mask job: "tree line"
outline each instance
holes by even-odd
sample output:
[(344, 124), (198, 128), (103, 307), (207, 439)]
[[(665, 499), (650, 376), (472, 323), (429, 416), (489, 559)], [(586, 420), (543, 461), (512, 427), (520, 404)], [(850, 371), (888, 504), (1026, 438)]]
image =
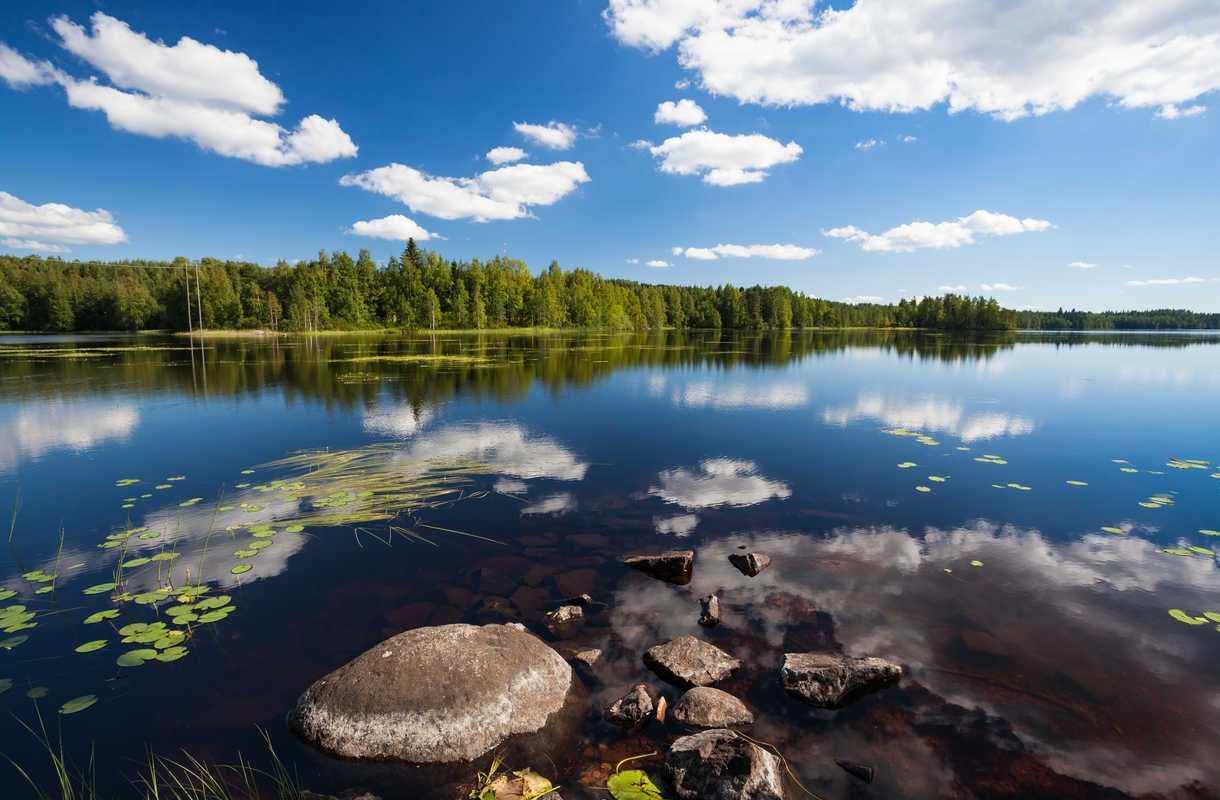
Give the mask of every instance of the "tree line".
[(988, 298), (949, 295), (885, 304), (851, 304), (812, 297), (785, 287), (687, 286), (659, 285), (602, 277), (586, 269), (564, 270), (555, 261), (537, 276), (519, 259), (497, 256), (488, 260), (452, 261), (418, 247), (412, 239), (401, 254), (380, 265), (363, 248), (355, 258), (345, 252), (321, 253), (314, 259), (266, 267), (248, 262), (199, 260), (97, 262), (0, 255), (0, 330), (55, 331), (169, 329), (269, 329), (294, 331), (392, 329), (603, 328), (620, 330), (693, 329), (757, 330), (826, 327), (883, 327), (982, 330), (1015, 330), (1021, 316)]
[(1016, 315), (1019, 328), (1033, 330), (1096, 330), (1100, 331), (1214, 329), (1220, 328), (1220, 313), (1202, 313), (1179, 309), (1163, 309), (1139, 311), (1116, 311), (1092, 312), (1060, 309), (1054, 312), (1021, 311)]

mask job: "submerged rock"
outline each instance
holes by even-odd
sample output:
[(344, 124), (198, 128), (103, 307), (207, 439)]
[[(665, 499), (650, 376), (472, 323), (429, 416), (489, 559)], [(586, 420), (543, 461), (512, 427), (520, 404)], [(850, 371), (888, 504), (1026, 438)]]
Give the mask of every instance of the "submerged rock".
[(853, 695), (877, 689), (895, 682), (902, 676), (901, 667), (883, 659), (870, 657), (857, 658), (831, 653), (789, 653), (784, 656), (780, 677), (784, 690), (816, 706), (830, 708), (840, 706)]
[(512, 625), (484, 625), (451, 624), (410, 630), (388, 639), (313, 684), (301, 696), (289, 717), (289, 726), (305, 740), (330, 753), (349, 758), (391, 759), (419, 763), (449, 762), (475, 759), (514, 735), (541, 731), (550, 716), (561, 709), (572, 681), (572, 669), (560, 655), (536, 637)]
[(683, 800), (785, 800), (781, 761), (774, 755), (727, 729), (714, 729), (683, 737), (674, 742), (664, 761), (676, 795)]
[(602, 650), (595, 648), (590, 648), (575, 652), (573, 655), (573, 660), (587, 669), (592, 670), (602, 654)]
[(581, 629), (584, 623), (584, 614), (582, 608), (576, 605), (564, 605), (549, 615), (548, 628), (553, 634), (562, 638), (571, 636)]
[(652, 695), (647, 686), (641, 683), (636, 685), (623, 696), (618, 699), (605, 709), (605, 716), (607, 720), (616, 725), (628, 728), (642, 727), (652, 715), (655, 707)]
[(686, 691), (674, 706), (671, 713), (674, 719), (684, 725), (695, 728), (728, 728), (739, 725), (748, 725), (753, 723), (755, 719), (754, 715), (740, 699), (726, 692), (712, 687), (701, 687), (697, 686)]
[(701, 607), (701, 615), (698, 621), (701, 626), (708, 627), (713, 627), (720, 623), (720, 605), (718, 596), (713, 594), (700, 599)]
[(706, 686), (730, 676), (742, 665), (740, 661), (724, 651), (706, 642), (687, 635), (648, 649), (642, 658), (646, 665), (664, 679), (681, 686)]
[(683, 586), (690, 582), (693, 568), (694, 551), (685, 550), (683, 551), (669, 551), (654, 555), (636, 555), (627, 557), (622, 561), (625, 565), (641, 571), (655, 578)]
[(730, 561), (739, 571), (748, 576), (753, 577), (760, 573), (771, 565), (771, 558), (765, 554), (750, 552), (742, 554), (736, 553), (728, 555)]
[(874, 778), (875, 771), (873, 767), (846, 760), (836, 759), (835, 763), (846, 772), (854, 777), (867, 783), (871, 784)]

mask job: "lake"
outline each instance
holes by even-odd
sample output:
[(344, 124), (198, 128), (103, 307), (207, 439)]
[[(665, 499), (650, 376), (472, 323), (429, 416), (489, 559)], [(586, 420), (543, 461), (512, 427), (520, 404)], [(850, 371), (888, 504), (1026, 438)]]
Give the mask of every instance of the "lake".
[[(305, 747), (286, 729), (285, 715), (308, 684), (392, 634), (426, 624), (519, 620), (565, 654), (590, 646), (604, 650), (597, 681), (585, 681), (570, 734), (525, 751), (569, 798), (594, 797), (617, 760), (662, 748), (679, 733), (672, 722), (629, 734), (606, 724), (596, 710), (642, 679), (678, 698), (640, 663), (643, 649), (682, 634), (698, 635), (742, 658), (746, 669), (724, 685), (759, 715), (750, 735), (775, 745), (809, 789), (824, 798), (1220, 796), (1220, 576), (1214, 552), (1220, 544), (1220, 336), (1212, 334), (1015, 334), (982, 339), (905, 332), (829, 331), (750, 336), (713, 333), (383, 336), (209, 340), (201, 350), (174, 336), (0, 337), (0, 521), (7, 530), (0, 609), (0, 751), (43, 776), (47, 756), (20, 723), (41, 716), (79, 764), (93, 747), (105, 796), (118, 796), (140, 772), (147, 750), (226, 761), (267, 756), (260, 729), (315, 792), (365, 786), (387, 798), (454, 797), (486, 762), (443, 771), (339, 761)], [(813, 649), (882, 656), (904, 666), (902, 683), (834, 711), (812, 709), (783, 694), (775, 677), (783, 653)], [(677, 547), (697, 552), (692, 583), (673, 586), (622, 566), (622, 556)], [(608, 605), (562, 638), (548, 631), (546, 612), (582, 592)], [(772, 568), (749, 579), (727, 562), (743, 546), (772, 556)], [(711, 631), (698, 626), (699, 596), (719, 592), (724, 621)], [(875, 767), (871, 786), (835, 766), (839, 758)], [(23, 795), (16, 770), (0, 765), (3, 796)], [(190, 586), (218, 603), (174, 609)]]

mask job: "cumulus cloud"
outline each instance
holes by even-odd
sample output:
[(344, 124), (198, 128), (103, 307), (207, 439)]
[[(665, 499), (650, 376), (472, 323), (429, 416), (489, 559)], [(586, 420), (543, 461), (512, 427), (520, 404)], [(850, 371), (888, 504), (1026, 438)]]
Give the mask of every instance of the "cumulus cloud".
[(1088, 270), (1096, 268), (1097, 264), (1092, 262), (1078, 260), (1067, 263), (1068, 268), (1083, 270)]
[(656, 268), (665, 268), (671, 266), (667, 261), (657, 259), (646, 261), (646, 266)]
[(658, 145), (649, 145), (648, 150), (660, 163), (660, 171), (680, 175), (699, 175), (705, 183), (718, 186), (729, 186), (763, 181), (768, 175), (767, 170), (777, 165), (796, 161), (804, 151), (799, 145), (791, 141), (786, 144), (761, 134), (730, 135), (701, 128), (666, 139)]
[(948, 293), (963, 292), (967, 291), (967, 287), (963, 284), (951, 285), (947, 284), (938, 285), (938, 291), (944, 293)]
[(936, 223), (917, 221), (898, 226), (879, 234), (872, 234), (853, 225), (830, 229), (823, 233), (828, 237), (859, 243), (864, 251), (908, 252), (924, 248), (954, 248), (974, 244), (976, 235), (1000, 236), (1044, 231), (1055, 227), (1050, 221), (1028, 218), (1022, 219), (981, 209), (955, 220)]
[(858, 295), (853, 297), (845, 298), (841, 301), (850, 304), (878, 304), (884, 301), (884, 297), (869, 295)]
[(854, 148), (858, 150), (865, 151), (870, 150), (880, 145), (884, 145), (886, 141), (873, 138), (868, 139), (855, 142)]
[(658, 475), (658, 485), (650, 487), (649, 494), (687, 509), (696, 509), (720, 506), (743, 507), (757, 505), (773, 498), (786, 500), (791, 494), (790, 488), (783, 482), (769, 479), (758, 473), (757, 465), (749, 461), (718, 458), (701, 461), (694, 469), (680, 468), (663, 471)]
[(344, 176), (339, 183), (344, 186), (354, 186), (398, 200), (414, 211), (447, 220), (470, 219), (479, 222), (516, 219), (531, 216), (531, 207), (552, 205), (590, 179), (581, 162), (563, 161), (545, 165), (515, 164), (484, 172), (472, 178), (456, 178), (432, 176), (411, 167), (396, 163), (364, 172)]
[(537, 124), (516, 122), (513, 127), (516, 131), (538, 145), (557, 150), (566, 150), (572, 147), (578, 135), (577, 129), (570, 125), (552, 120), (546, 124)]
[(879, 422), (888, 427), (898, 427), (906, 429), (950, 433), (965, 442), (970, 442), (1008, 436), (1029, 435), (1035, 430), (1034, 421), (1027, 417), (992, 411), (969, 413), (963, 404), (955, 401), (934, 397), (912, 400), (885, 397), (876, 393), (861, 393), (853, 406), (825, 408), (821, 419), (827, 424), (844, 427), (853, 422), (868, 420)]
[(0, 191), (0, 242), (9, 247), (62, 253), (68, 249), (65, 245), (97, 245), (121, 243), (127, 240), (125, 232), (115, 223), (112, 215), (104, 209), (86, 211), (59, 203), (31, 204), (9, 193)]
[(1202, 114), (1207, 110), (1205, 106), (1198, 104), (1194, 104), (1183, 108), (1173, 104), (1167, 104), (1159, 109), (1156, 116), (1161, 119), (1174, 120), (1198, 116)]
[(515, 162), (524, 159), (527, 155), (526, 151), (517, 147), (503, 146), (499, 146), (491, 149), (486, 155), (486, 159), (493, 164), (498, 165)]
[(725, 244), (721, 243), (711, 247), (686, 247), (676, 246), (672, 248), (672, 255), (698, 260), (716, 260), (722, 258), (763, 258), (777, 260), (807, 260), (819, 254), (819, 250), (791, 244), (765, 244), (747, 245)]
[(659, 104), (654, 115), (654, 122), (658, 124), (671, 124), (683, 127), (689, 127), (701, 124), (707, 119), (706, 113), (695, 101), (688, 99), (683, 99), (676, 102), (672, 101), (666, 101)]
[(1216, 281), (1218, 279), (1212, 278), (1211, 279), (1194, 276), (1188, 276), (1190, 277), (1132, 280), (1125, 281), (1125, 286), (1134, 287), (1171, 286), (1189, 284), (1197, 284)]
[(911, 112), (944, 103), (951, 112), (973, 110), (1007, 120), (1072, 108), (1093, 96), (1111, 98), (1121, 108), (1161, 107), (1163, 116), (1172, 116), (1174, 109), (1220, 87), (1220, 5), (1194, 0), (1171, 0), (1153, 5), (1139, 0), (1049, 4), (1032, 0), (874, 0), (835, 10), (822, 3), (745, 0), (704, 4), (687, 0), (611, 0), (604, 15), (614, 36), (627, 45), (658, 51), (677, 45), (679, 64), (697, 74), (704, 89), (745, 102), (790, 106), (836, 102), (858, 111)]
[(1000, 292), (1019, 291), (1022, 287), (1002, 282), (998, 282), (996, 283), (984, 283), (980, 285), (981, 290), (985, 292)]
[(45, 64), (36, 64), (0, 44), (0, 77), (14, 88), (53, 83), (61, 86), (71, 107), (103, 112), (114, 129), (157, 138), (171, 137), (187, 140), (206, 150), (268, 166), (283, 166), (325, 162), (356, 155), (357, 147), (337, 121), (314, 114), (304, 117), (293, 130), (261, 118), (277, 115), (285, 99), (279, 87), (261, 74), (257, 62), (243, 53), (228, 51), (184, 37), (171, 46), (134, 31), (124, 22), (100, 12), (93, 13), (90, 31), (62, 16), (50, 21), (64, 48), (104, 75), (109, 83), (101, 83), (95, 75), (83, 80)]
[(418, 241), (445, 238), (427, 230), (411, 219), (401, 214), (395, 214), (378, 219), (357, 221), (352, 224), (349, 233), (364, 236), (399, 241), (405, 241), (412, 238)]
[(913, 143), (917, 141), (917, 137), (910, 135), (905, 135), (900, 138), (903, 143)]

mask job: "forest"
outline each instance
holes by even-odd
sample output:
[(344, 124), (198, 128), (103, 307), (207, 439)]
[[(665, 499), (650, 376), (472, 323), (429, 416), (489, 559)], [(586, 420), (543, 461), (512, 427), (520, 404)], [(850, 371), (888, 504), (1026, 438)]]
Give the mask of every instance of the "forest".
[(270, 267), (237, 261), (199, 260), (95, 262), (0, 254), (0, 331), (254, 329), (293, 331), (399, 329), (599, 328), (619, 330), (698, 329), (754, 330), (829, 327), (880, 327), (958, 330), (1010, 330), (1022, 328), (1218, 327), (1217, 316), (1167, 311), (1145, 318), (1145, 311), (1111, 315), (1064, 312), (1053, 315), (1005, 310), (993, 299), (949, 294), (887, 304), (852, 304), (811, 297), (785, 287), (673, 286), (606, 278), (584, 269), (564, 270), (555, 262), (536, 275), (519, 259), (497, 256), (488, 260), (450, 261), (409, 241), (401, 255), (379, 265), (365, 249), (354, 258), (346, 252), (320, 252), (315, 259)]

